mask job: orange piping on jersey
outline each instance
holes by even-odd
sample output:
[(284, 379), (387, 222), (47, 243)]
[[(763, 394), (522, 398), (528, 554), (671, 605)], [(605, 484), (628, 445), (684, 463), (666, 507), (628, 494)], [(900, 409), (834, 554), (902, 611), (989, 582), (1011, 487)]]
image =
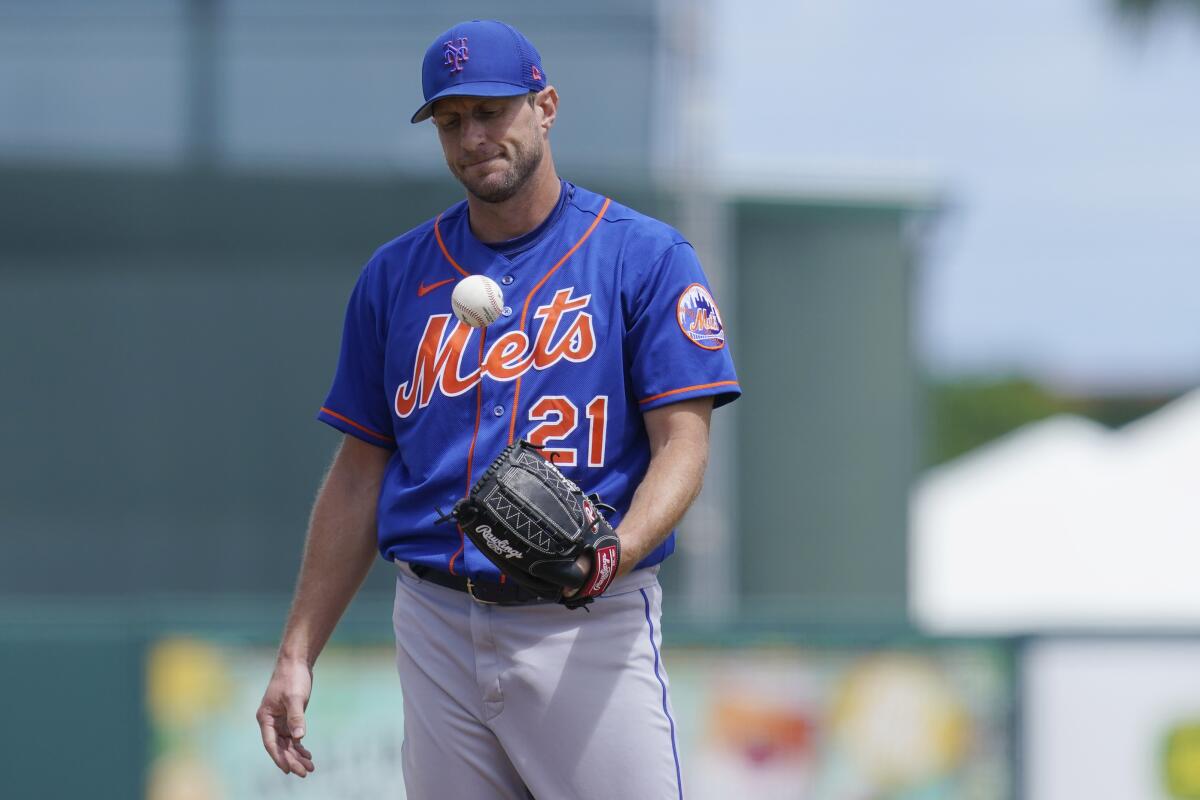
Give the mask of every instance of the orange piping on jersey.
[(640, 400), (638, 404), (645, 404), (664, 397), (686, 392), (724, 386), (738, 386), (738, 381), (729, 380), (699, 385), (684, 387), (671, 390)]
[(453, 258), (448, 251), (441, 236), (439, 224), (442, 215), (440, 213), (435, 220), (434, 230), (436, 240), (444, 256), (455, 269), (464, 276), (469, 276), (469, 273), (460, 266)]
[(418, 298), (421, 298), (425, 296), (440, 287), (455, 281), (455, 278), (448, 278), (429, 285), (425, 285), (422, 279), (418, 286), (417, 293)]
[[(481, 419), (483, 379), (481, 379), (476, 386), (477, 402), (475, 426), (469, 448), (466, 475), (466, 491), (463, 496), (469, 495), (472, 484), (472, 473), (473, 455)], [(449, 570), (451, 574), (457, 574), (454, 567), (456, 558), (463, 553), (465, 546), (465, 536), (460, 524), (458, 528), (460, 536), (460, 548), (453, 554), (449, 564)], [(481, 328), (479, 359), (482, 368), (485, 349), (486, 337), (486, 328)]]
[[(576, 243), (572, 246), (533, 288), (527, 296), (522, 311), (518, 330), (524, 330), (529, 306), (532, 299), (537, 292), (562, 264), (588, 239), (604, 216), (611, 202), (611, 198), (606, 198), (594, 221)], [(514, 397), (511, 411), (510, 428), (508, 436), (508, 444), (512, 444), (514, 440), (516, 419), (518, 415), (521, 377), (517, 377), (514, 387)]]
[(344, 416), (325, 407), (321, 407), (320, 411), (341, 421), (373, 437), (391, 443), (395, 443), (393, 438), (376, 432)]
[(452, 556), (449, 565), (449, 572), (453, 575), (457, 575), (454, 565), (457, 558), (463, 553), (465, 545), (465, 538), (461, 526), (457, 526), (460, 534), (460, 546), (456, 552)]

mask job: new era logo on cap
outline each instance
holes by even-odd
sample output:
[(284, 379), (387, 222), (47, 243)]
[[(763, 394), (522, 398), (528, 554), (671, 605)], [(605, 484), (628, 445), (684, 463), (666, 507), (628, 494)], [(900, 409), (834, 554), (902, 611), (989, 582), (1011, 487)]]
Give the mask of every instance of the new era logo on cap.
[(424, 102), (412, 117), (413, 123), (430, 118), (434, 102), (445, 97), (510, 97), (540, 91), (546, 87), (546, 77), (539, 53), (525, 36), (511, 26), (497, 20), (474, 20), (458, 24), (437, 37), (427, 50), (422, 65), (422, 83)]

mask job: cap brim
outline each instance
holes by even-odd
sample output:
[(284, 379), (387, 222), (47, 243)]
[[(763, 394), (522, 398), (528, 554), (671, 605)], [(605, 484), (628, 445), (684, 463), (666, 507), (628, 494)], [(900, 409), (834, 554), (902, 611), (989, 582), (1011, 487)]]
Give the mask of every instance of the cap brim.
[(432, 117), (432, 107), (438, 100), (450, 97), (509, 97), (527, 94), (531, 89), (523, 85), (504, 82), (469, 82), (454, 85), (447, 88), (430, 98), (411, 118), (412, 124), (423, 121)]

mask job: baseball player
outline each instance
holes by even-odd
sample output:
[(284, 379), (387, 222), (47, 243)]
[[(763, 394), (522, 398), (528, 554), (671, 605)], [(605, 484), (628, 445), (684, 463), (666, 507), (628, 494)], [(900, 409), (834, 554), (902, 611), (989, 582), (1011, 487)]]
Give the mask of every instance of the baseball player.
[[(281, 771), (305, 777), (315, 766), (302, 742), (314, 662), (379, 552), (398, 572), (393, 620), (404, 709), (403, 772), (408, 798), (682, 798), (676, 729), (660, 649), (658, 565), (674, 551), (674, 527), (700, 489), (707, 458), (709, 413), (740, 395), (721, 314), (691, 245), (671, 227), (558, 177), (548, 141), (559, 103), (536, 49), (520, 32), (502, 22), (477, 20), (456, 25), (433, 40), (421, 67), (424, 101), (411, 121), (433, 120), (449, 170), (467, 190), (465, 200), (380, 248), (364, 267), (348, 302), (337, 374), (317, 418), (345, 434), (314, 505), (298, 585), (274, 671), (257, 715), (265, 748)], [(583, 610), (566, 607), (563, 596), (539, 596), (506, 577), (440, 511), (464, 496), (498, 453), (522, 438), (532, 443), (574, 483), (616, 509), (607, 515), (621, 544), (615, 579)], [(473, 328), (452, 314), (450, 294), (460, 279), (484, 274), (503, 290), (503, 312), (491, 325)], [(584, 574), (596, 567), (585, 553), (578, 563)]]

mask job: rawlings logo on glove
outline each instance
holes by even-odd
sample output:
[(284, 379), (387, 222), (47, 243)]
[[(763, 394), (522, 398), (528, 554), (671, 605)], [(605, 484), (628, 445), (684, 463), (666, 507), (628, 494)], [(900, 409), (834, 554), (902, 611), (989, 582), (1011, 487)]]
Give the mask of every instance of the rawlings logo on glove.
[(523, 558), (523, 554), (517, 550), (506, 540), (500, 539), (493, 534), (491, 528), (486, 525), (476, 526), (476, 532), (486, 543), (491, 550), (504, 557), (520, 559)]
[[(478, 549), (507, 576), (543, 597), (555, 597), (572, 610), (586, 605), (609, 588), (619, 569), (621, 542), (601, 512), (616, 510), (601, 503), (596, 495), (585, 496), (580, 488), (568, 479), (529, 442), (522, 440), (506, 448), (491, 464), (465, 497), (456, 503), (451, 514)], [(577, 563), (583, 554), (591, 554), (591, 569), (587, 572)], [(576, 591), (570, 598), (562, 596), (567, 589)]]

